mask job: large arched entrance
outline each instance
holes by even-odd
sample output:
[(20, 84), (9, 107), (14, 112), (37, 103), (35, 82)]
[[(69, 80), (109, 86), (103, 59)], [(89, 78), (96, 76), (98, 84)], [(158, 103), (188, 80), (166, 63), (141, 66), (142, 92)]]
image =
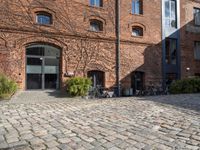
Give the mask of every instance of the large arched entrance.
[(60, 78), (59, 80), (60, 62), (60, 49), (57, 48), (49, 45), (37, 44), (33, 44), (35, 45), (28, 46), (26, 49), (26, 89), (58, 89), (60, 82), (59, 84)]

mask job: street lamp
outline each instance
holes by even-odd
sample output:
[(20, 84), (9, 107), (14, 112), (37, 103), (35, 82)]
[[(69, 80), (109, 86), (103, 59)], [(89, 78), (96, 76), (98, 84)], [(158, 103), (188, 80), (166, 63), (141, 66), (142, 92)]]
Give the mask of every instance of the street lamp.
[(187, 78), (189, 78), (189, 74), (190, 68), (188, 66), (186, 69), (187, 74)]

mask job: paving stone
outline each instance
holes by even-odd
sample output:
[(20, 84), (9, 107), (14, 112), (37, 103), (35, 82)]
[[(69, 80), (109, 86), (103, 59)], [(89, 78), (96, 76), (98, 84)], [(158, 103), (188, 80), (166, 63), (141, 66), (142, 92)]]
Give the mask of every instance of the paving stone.
[(114, 147), (107, 149), (110, 150), (122, 150), (119, 148), (114, 146)]
[(36, 145), (44, 143), (44, 140), (43, 140), (39, 138), (35, 137), (33, 138), (28, 140), (31, 144), (32, 145)]
[(70, 138), (61, 138), (57, 140), (59, 141), (57, 142), (64, 144), (64, 143), (68, 143), (72, 141), (71, 140)]
[(0, 145), (0, 149), (5, 149), (9, 147), (7, 142), (1, 142)]
[(20, 140), (16, 137), (8, 137), (10, 138), (6, 138), (7, 143), (19, 142), (18, 141)]
[(60, 144), (58, 142), (54, 141), (48, 141), (50, 142), (46, 142), (45, 145), (47, 145), (48, 148), (52, 148), (58, 146)]
[[(139, 98), (135, 97), (114, 99), (90, 100), (85, 100), (77, 98), (53, 97), (46, 95), (42, 92), (33, 92), (23, 93), (22, 94), (9, 102), (4, 102), (0, 103), (0, 134), (0, 149), (7, 148), (15, 145), (15, 149), (25, 148), (22, 150), (37, 149), (75, 149), (79, 150), (90, 149), (96, 150), (113, 149), (125, 149), (129, 150), (140, 149), (148, 150), (153, 149), (162, 149), (166, 150), (177, 149), (183, 150), (190, 149), (199, 149), (196, 147), (200, 147), (200, 103), (199, 98), (200, 94), (191, 95), (161, 96)], [(35, 95), (37, 95), (38, 99), (35, 99)]]
[(59, 147), (57, 148), (60, 148), (62, 150), (72, 150), (72, 148), (67, 145), (69, 144), (61, 144), (57, 146)]
[(22, 141), (15, 142), (11, 143), (9, 143), (9, 147), (16, 147), (27, 146), (29, 144), (27, 142), (22, 140)]
[(31, 145), (31, 148), (35, 150), (45, 150), (46, 148), (47, 147), (43, 144), (33, 144), (35, 145)]

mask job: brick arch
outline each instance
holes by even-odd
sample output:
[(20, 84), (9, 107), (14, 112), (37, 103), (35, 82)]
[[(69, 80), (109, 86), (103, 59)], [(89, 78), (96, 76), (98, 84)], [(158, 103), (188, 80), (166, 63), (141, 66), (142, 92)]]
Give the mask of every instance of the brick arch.
[(145, 30), (146, 32), (147, 28), (144, 24), (136, 22), (131, 23), (129, 24), (129, 28), (131, 28), (135, 26), (137, 26), (143, 29), (144, 32)]
[(86, 71), (87, 71), (87, 72), (92, 70), (96, 70), (104, 72), (107, 72), (108, 71), (107, 67), (103, 64), (97, 63), (92, 63), (90, 64), (89, 64)]
[(16, 46), (21, 47), (25, 47), (31, 44), (36, 43), (43, 43), (55, 46), (61, 49), (63, 49), (63, 48), (68, 46), (63, 42), (60, 40), (58, 40), (53, 38), (45, 37), (32, 36), (24, 38), (23, 38), (16, 41)]
[(87, 21), (92, 20), (92, 19), (101, 21), (105, 26), (106, 24), (106, 20), (103, 18), (99, 16), (91, 15), (92, 16), (88, 16)]
[(50, 14), (53, 14), (54, 16), (55, 12), (53, 10), (46, 7), (36, 7), (32, 8), (32, 12), (34, 13), (37, 12), (46, 12)]

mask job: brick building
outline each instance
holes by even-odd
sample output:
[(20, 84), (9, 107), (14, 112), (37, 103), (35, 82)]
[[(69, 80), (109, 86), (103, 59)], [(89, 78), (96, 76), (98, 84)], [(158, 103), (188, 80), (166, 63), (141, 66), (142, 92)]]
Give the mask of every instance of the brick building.
[[(72, 76), (87, 76), (92, 77), (94, 85), (101, 85), (108, 88), (116, 86), (117, 51), (116, 34), (116, 0), (55, 0), (19, 0), (11, 1), (3, 0), (0, 4), (0, 72), (4, 73), (16, 81), (22, 89), (39, 89), (60, 88), (64, 86), (64, 81)], [(199, 75), (200, 71), (199, 67), (200, 63), (200, 48), (198, 43), (200, 28), (198, 27), (199, 23), (200, 2), (191, 0), (125, 0), (121, 0), (120, 5), (120, 55), (119, 64), (121, 89), (122, 93), (128, 89), (139, 89), (152, 84), (159, 86), (167, 84), (172, 80), (189, 76)]]

